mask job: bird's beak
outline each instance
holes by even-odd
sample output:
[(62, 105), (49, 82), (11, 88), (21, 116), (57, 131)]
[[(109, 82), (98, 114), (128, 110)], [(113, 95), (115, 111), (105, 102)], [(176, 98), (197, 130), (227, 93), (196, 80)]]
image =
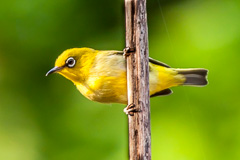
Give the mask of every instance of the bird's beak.
[(64, 68), (62, 67), (55, 67), (51, 69), (46, 73), (46, 77), (47, 76), (51, 74), (61, 70), (62, 69)]

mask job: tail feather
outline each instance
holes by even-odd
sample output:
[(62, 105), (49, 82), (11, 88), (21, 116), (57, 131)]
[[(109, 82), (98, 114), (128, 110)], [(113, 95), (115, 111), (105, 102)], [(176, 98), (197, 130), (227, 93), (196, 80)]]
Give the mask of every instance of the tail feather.
[(189, 85), (200, 86), (204, 86), (208, 84), (207, 78), (208, 70), (206, 69), (200, 69), (196, 68), (198, 69), (176, 69), (176, 72), (177, 70), (179, 74), (183, 74), (184, 75), (186, 79), (183, 85)]

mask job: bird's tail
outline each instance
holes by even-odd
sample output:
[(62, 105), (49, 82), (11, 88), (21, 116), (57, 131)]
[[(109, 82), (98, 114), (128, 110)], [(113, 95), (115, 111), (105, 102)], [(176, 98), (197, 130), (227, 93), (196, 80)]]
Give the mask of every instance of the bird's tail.
[(207, 78), (208, 70), (206, 69), (201, 69), (195, 68), (197, 69), (175, 69), (178, 73), (184, 75), (184, 76), (186, 79), (184, 83), (182, 84), (185, 85), (202, 86), (204, 86), (208, 84)]

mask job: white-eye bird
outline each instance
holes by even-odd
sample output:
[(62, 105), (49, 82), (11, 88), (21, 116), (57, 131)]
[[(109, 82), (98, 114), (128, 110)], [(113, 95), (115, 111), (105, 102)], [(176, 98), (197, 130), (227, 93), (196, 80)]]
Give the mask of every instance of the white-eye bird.
[[(79, 91), (87, 98), (93, 101), (104, 103), (118, 103), (127, 104), (128, 101), (127, 96), (127, 89), (126, 66), (126, 60), (123, 56), (123, 51), (105, 50), (96, 50), (89, 48), (73, 48), (64, 51), (57, 59), (55, 63), (55, 67), (50, 70), (46, 75), (46, 76), (52, 73), (58, 73), (62, 75), (66, 78), (72, 81), (76, 86)], [(206, 78), (208, 70), (200, 68), (192, 69), (179, 69), (171, 68), (167, 65), (151, 58), (149, 58), (149, 77), (150, 95), (151, 97), (169, 94), (173, 92), (168, 88), (181, 85), (200, 86), (204, 86), (208, 83)]]

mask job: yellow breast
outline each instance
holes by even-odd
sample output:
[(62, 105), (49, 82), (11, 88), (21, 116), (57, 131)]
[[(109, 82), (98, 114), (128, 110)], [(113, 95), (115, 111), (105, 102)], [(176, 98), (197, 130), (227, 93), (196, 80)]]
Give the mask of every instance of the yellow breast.
[(77, 87), (78, 89), (84, 96), (93, 101), (97, 101), (103, 103), (122, 103), (126, 104), (127, 102), (127, 93), (126, 78), (125, 73), (121, 75), (123, 76), (114, 77), (106, 76), (93, 77), (89, 77), (89, 78), (86, 82), (82, 84), (78, 84)]
[(86, 80), (82, 83), (80, 84), (76, 84), (77, 87), (80, 92), (89, 99), (95, 101), (97, 101), (103, 103), (122, 103), (126, 104), (127, 102), (127, 89), (126, 74), (125, 61), (121, 56), (119, 59), (119, 55), (111, 55), (111, 52), (108, 51), (107, 53), (103, 52), (101, 52), (96, 56), (94, 64), (90, 70)]

